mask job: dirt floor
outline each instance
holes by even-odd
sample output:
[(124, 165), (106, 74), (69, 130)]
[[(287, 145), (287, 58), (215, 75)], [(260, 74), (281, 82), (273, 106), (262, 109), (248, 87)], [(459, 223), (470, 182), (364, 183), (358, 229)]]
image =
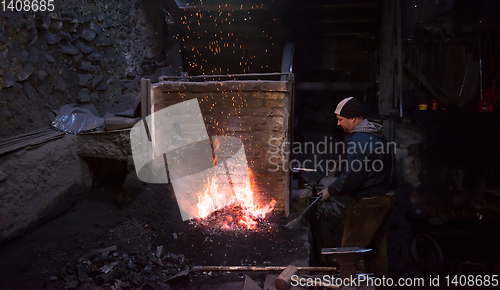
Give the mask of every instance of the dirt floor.
[[(262, 288), (269, 272), (233, 272), (202, 271), (168, 281), (169, 277), (195, 266), (223, 265), (246, 266), (250, 265), (267, 266), (285, 266), (291, 264), (308, 267), (309, 257), (308, 228), (304, 225), (294, 231), (282, 228), (288, 221), (282, 213), (273, 213), (265, 220), (260, 220), (258, 230), (223, 230), (219, 228), (182, 220), (172, 189), (167, 185), (144, 184), (133, 179), (106, 184), (102, 179), (95, 182), (92, 190), (66, 213), (43, 224), (31, 232), (0, 246), (0, 289), (174, 289), (203, 290), (242, 289), (247, 275)], [(475, 224), (468, 226), (483, 235), (472, 234), (455, 239), (457, 229), (464, 230), (466, 224), (461, 222), (456, 229), (433, 228), (431, 232), (427, 226), (421, 230), (433, 235), (442, 247), (444, 258), (444, 268), (440, 275), (498, 274), (498, 236), (488, 228), (482, 228)], [(389, 273), (392, 278), (429, 277), (429, 273), (423, 272), (405, 262), (403, 242), (408, 236), (409, 225), (404, 216), (405, 203), (401, 194), (392, 215), (389, 225), (388, 252), (389, 256)], [(339, 241), (343, 219), (339, 217), (330, 226), (337, 229), (333, 239)], [(417, 229), (418, 221), (413, 221), (413, 232)], [(481, 244), (475, 237), (480, 237), (484, 240)], [(341, 200), (347, 205), (349, 200)], [(300, 207), (293, 212), (295, 216)]]
[[(243, 273), (200, 273), (165, 283), (165, 279), (180, 271), (199, 265), (286, 265), (292, 262), (308, 266), (307, 229), (303, 227), (292, 231), (281, 228), (287, 221), (283, 214), (272, 213), (266, 221), (261, 221), (257, 230), (224, 230), (211, 227), (201, 226), (197, 223), (182, 220), (172, 190), (166, 185), (144, 184), (134, 201), (123, 201), (121, 185), (97, 182), (91, 192), (68, 212), (46, 223), (21, 237), (0, 246), (0, 289), (87, 289), (79, 279), (83, 269), (96, 283), (106, 289), (111, 289), (107, 279), (117, 279), (129, 287), (139, 282), (146, 289), (189, 289), (200, 283), (199, 278), (210, 278), (203, 284), (218, 283), (224, 280), (243, 281)], [(95, 269), (110, 264), (114, 261), (119, 262), (106, 276), (97, 276)], [(112, 246), (117, 246), (103, 253), (92, 254), (92, 250), (98, 250)], [(254, 272), (253, 278), (262, 279), (266, 277)], [(160, 256), (156, 256), (157, 249), (161, 251)]]

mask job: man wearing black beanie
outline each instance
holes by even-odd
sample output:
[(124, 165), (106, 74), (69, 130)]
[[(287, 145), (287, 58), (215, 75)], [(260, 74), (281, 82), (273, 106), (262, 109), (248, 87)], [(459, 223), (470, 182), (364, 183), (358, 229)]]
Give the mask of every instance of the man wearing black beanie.
[(347, 161), (346, 166), (343, 166), (340, 176), (329, 186), (319, 193), (323, 195), (322, 202), (337, 203), (332, 197), (350, 193), (351, 201), (346, 218), (342, 243), (342, 247), (357, 247), (373, 249), (366, 260), (366, 270), (361, 266), (356, 270), (373, 272), (378, 279), (387, 276), (387, 223), (395, 201), (390, 181), (392, 159), (380, 124), (371, 122), (363, 118), (362, 106), (355, 98), (349, 97), (341, 101), (336, 108), (337, 122), (348, 134), (345, 138), (346, 152), (336, 152), (345, 153)]

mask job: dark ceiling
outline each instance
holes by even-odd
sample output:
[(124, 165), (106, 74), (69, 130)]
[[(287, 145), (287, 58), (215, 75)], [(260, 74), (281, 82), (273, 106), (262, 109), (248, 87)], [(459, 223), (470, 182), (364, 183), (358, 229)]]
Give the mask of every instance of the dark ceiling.
[[(296, 53), (307, 53), (308, 57), (295, 65), (311, 65), (318, 66), (324, 56), (324, 51), (337, 40), (343, 40), (345, 50), (351, 50), (345, 41), (359, 46), (361, 40), (363, 49), (377, 49), (380, 29), (381, 1), (366, 0), (348, 1), (331, 1), (317, 0), (313, 1), (285, 0), (234, 0), (230, 1), (212, 0), (185, 1), (180, 0), (166, 0), (168, 32), (172, 40), (180, 40), (184, 69), (192, 75), (200, 74), (274, 72), (281, 71), (281, 62), (284, 45), (290, 42), (296, 45)], [(317, 67), (315, 71), (322, 70)]]

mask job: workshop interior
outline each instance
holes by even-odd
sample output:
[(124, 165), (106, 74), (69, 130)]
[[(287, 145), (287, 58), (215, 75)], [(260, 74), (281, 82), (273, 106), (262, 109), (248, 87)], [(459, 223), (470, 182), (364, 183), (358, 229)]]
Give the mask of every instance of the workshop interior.
[[(86, 0), (23, 1), (5, 0), (0, 2), (0, 289), (384, 289), (368, 282), (374, 273), (358, 271), (355, 266), (371, 254), (368, 248), (341, 247), (347, 207), (325, 219), (318, 210), (319, 192), (338, 178), (345, 155), (340, 149), (347, 134), (337, 123), (336, 104), (351, 96), (361, 103), (364, 118), (381, 125), (392, 157), (391, 183), (396, 201), (387, 225), (388, 276), (422, 289), (497, 286), (500, 272), (500, 99), (496, 82), (500, 82), (500, 2), (492, 0), (231, 0)], [(322, 278), (364, 277), (365, 282), (357, 285), (336, 285)], [(335, 198), (348, 207), (351, 202), (349, 194)], [(385, 285), (397, 290), (405, 286)]]

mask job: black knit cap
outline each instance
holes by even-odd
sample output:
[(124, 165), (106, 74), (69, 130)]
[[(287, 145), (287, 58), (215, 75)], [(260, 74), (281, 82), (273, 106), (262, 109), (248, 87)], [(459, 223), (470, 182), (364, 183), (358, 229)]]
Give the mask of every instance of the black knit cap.
[(363, 112), (361, 104), (353, 97), (349, 97), (344, 99), (337, 105), (335, 112), (335, 114), (339, 115), (343, 117), (348, 118), (359, 117), (363, 115)]

